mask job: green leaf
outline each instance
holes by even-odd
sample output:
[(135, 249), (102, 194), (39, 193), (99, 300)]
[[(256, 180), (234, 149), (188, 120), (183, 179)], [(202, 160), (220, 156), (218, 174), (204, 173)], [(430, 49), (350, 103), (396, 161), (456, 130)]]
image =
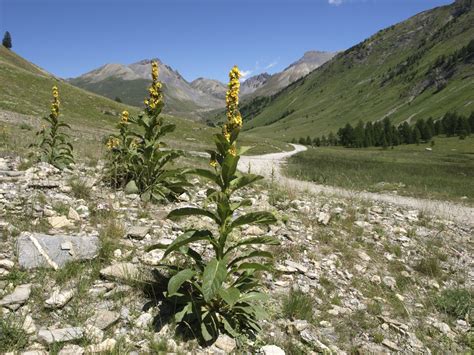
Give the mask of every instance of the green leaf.
[(137, 186), (135, 181), (134, 180), (130, 180), (125, 187), (125, 193), (128, 194), (135, 194), (139, 193), (139, 190)]
[(225, 186), (229, 186), (230, 181), (234, 178), (237, 166), (239, 160), (239, 156), (232, 156), (231, 154), (227, 154), (222, 164), (222, 175), (223, 181)]
[(231, 182), (230, 186), (233, 191), (237, 190), (253, 183), (256, 181), (263, 179), (263, 176), (251, 174), (244, 174)]
[(243, 225), (250, 224), (271, 224), (277, 221), (275, 217), (272, 213), (268, 212), (250, 212), (235, 219), (230, 226), (230, 229)]
[(231, 261), (228, 265), (228, 267), (230, 267), (235, 264), (246, 259), (252, 258), (255, 257), (273, 258), (273, 254), (271, 252), (265, 251), (256, 250), (246, 254), (247, 255), (240, 256)]
[(226, 317), (227, 316), (223, 316), (222, 318), (222, 322), (224, 326), (225, 331), (231, 336), (235, 338), (236, 338), (239, 336), (239, 332), (234, 328)]
[(167, 256), (170, 253), (178, 249), (183, 246), (196, 241), (203, 240), (207, 240), (211, 241), (212, 235), (211, 231), (203, 230), (198, 231), (192, 230), (184, 233), (178, 237), (169, 245), (164, 254), (163, 258)]
[(184, 269), (179, 272), (170, 279), (168, 283), (168, 297), (175, 295), (176, 293), (182, 285), (183, 283), (191, 279), (196, 273), (196, 272), (190, 269)]
[(234, 268), (235, 271), (240, 270), (244, 270), (263, 271), (270, 271), (271, 269), (267, 266), (263, 264), (257, 263), (243, 263)]
[(265, 294), (260, 292), (248, 292), (250, 293), (243, 294), (238, 301), (238, 303), (245, 302), (260, 300), (264, 301), (269, 299), (268, 295)]
[(186, 314), (188, 314), (192, 313), (192, 304), (190, 301), (183, 309), (175, 314), (175, 321), (179, 323), (180, 322), (181, 322)]
[(237, 288), (233, 287), (229, 287), (231, 288), (225, 289), (221, 288), (219, 291), (219, 296), (230, 306), (232, 306), (239, 300), (240, 296), (240, 292)]
[(175, 220), (180, 218), (181, 217), (187, 216), (198, 215), (208, 217), (215, 221), (218, 224), (220, 224), (220, 219), (215, 215), (211, 212), (200, 208), (185, 207), (187, 208), (182, 208), (176, 209), (170, 212), (167, 217), (169, 219)]
[(209, 262), (205, 268), (203, 273), (202, 286), (202, 290), (205, 301), (208, 302), (212, 299), (219, 290), (222, 284), (225, 280), (227, 276), (227, 271), (226, 266), (224, 260), (218, 260), (215, 258)]

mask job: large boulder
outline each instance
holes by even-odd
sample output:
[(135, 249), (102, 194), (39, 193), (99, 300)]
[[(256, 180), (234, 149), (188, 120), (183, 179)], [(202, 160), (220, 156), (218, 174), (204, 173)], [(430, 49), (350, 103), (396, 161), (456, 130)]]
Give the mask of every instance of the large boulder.
[(68, 262), (76, 260), (90, 260), (97, 256), (99, 249), (99, 237), (56, 235), (48, 235), (24, 232), (18, 237), (16, 248), (19, 265), (24, 268), (29, 269), (41, 267), (59, 268), (63, 266)]

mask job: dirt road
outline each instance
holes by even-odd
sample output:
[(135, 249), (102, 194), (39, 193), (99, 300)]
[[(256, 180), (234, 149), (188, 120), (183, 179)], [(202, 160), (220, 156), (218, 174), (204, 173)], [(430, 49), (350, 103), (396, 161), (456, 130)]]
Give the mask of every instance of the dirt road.
[(307, 191), (314, 193), (334, 194), (339, 196), (364, 199), (398, 205), (406, 208), (418, 210), (424, 213), (437, 216), (465, 224), (474, 227), (474, 208), (444, 201), (421, 199), (390, 194), (384, 194), (361, 191), (357, 191), (336, 187), (321, 185), (311, 182), (294, 179), (282, 175), (281, 166), (285, 163), (287, 158), (308, 148), (301, 145), (293, 144), (295, 150), (288, 152), (275, 153), (255, 156), (242, 156), (238, 165), (239, 170), (246, 172), (250, 171), (256, 174), (260, 174), (266, 177), (270, 177), (273, 175), (275, 181), (284, 186), (301, 191)]

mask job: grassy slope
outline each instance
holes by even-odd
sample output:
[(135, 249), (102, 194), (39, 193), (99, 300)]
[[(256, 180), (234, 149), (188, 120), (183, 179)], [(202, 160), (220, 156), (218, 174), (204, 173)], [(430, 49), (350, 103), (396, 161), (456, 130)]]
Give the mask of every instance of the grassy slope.
[[(61, 114), (64, 120), (71, 124), (73, 128), (72, 134), (77, 138), (77, 145), (84, 145), (79, 149), (94, 155), (100, 152), (97, 142), (101, 141), (103, 137), (113, 130), (122, 110), (127, 109), (133, 114), (138, 113), (138, 109), (128, 106), (89, 92), (71, 85), (62, 80), (56, 78), (0, 45), (0, 80), (2, 87), (0, 91), (0, 109), (33, 116), (15, 124), (2, 124), (8, 128), (9, 135), (14, 142), (13, 146), (27, 142), (32, 140), (34, 126), (38, 126), (40, 121), (35, 118), (49, 114), (49, 103), (51, 99), (51, 87), (56, 84), (60, 89), (61, 107)], [(177, 125), (176, 131), (168, 136), (167, 140), (170, 146), (183, 149), (200, 150), (211, 147), (213, 133), (217, 132), (217, 128), (211, 128), (197, 122), (177, 117), (167, 116), (167, 119)], [(255, 146), (251, 153), (269, 152), (290, 149), (286, 144), (268, 139), (263, 140), (251, 134), (243, 134), (241, 144)], [(20, 123), (26, 124), (20, 129)]]
[[(429, 198), (448, 199), (474, 204), (474, 137), (472, 136), (464, 140), (457, 138), (446, 138), (436, 137), (432, 151), (425, 150), (431, 145), (404, 145), (385, 150), (378, 148), (352, 149), (337, 147), (328, 147), (311, 149), (290, 158), (287, 171), (289, 175), (323, 184), (358, 190), (381, 191), (392, 191), (396, 190), (399, 194)], [(463, 200), (463, 195), (469, 199)]]
[[(395, 122), (432, 116), (438, 118), (448, 110), (456, 110), (460, 112), (469, 112), (474, 109), (474, 69), (472, 63), (458, 63), (456, 72), (449, 80), (447, 87), (436, 94), (434, 87), (430, 87), (411, 101), (410, 97), (415, 87), (426, 79), (429, 66), (442, 54), (449, 54), (467, 44), (474, 36), (474, 13), (472, 9), (453, 22), (446, 24), (452, 10), (452, 6), (445, 6), (416, 16), (402, 23), (382, 31), (350, 50), (338, 55), (335, 59), (283, 90), (264, 106), (260, 113), (247, 116), (247, 127), (253, 127), (252, 132), (265, 136), (288, 140), (294, 137), (308, 136), (319, 136), (336, 130), (349, 122), (377, 120), (390, 113), (391, 119)], [(407, 57), (417, 53), (421, 56), (420, 60), (410, 67), (407, 73), (398, 76), (387, 84), (381, 85), (389, 69), (405, 61)]]

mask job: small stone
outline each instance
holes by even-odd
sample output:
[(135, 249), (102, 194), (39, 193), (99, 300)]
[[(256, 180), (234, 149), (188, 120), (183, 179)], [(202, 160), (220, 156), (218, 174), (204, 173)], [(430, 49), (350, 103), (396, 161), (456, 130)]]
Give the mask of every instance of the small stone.
[(290, 260), (285, 260), (285, 264), (289, 267), (295, 269), (304, 274), (307, 272), (308, 272), (308, 268), (305, 266), (301, 264), (294, 262)]
[(396, 295), (395, 293), (395, 297), (402, 302), (406, 299), (401, 295), (397, 293)]
[(396, 280), (392, 277), (388, 276), (384, 276), (382, 280), (385, 285), (392, 289), (395, 288), (396, 284)]
[(34, 334), (36, 331), (37, 330), (34, 321), (30, 315), (26, 315), (22, 325), (22, 329), (29, 335)]
[(105, 278), (111, 280), (118, 280), (125, 281), (130, 280), (139, 279), (141, 275), (139, 268), (135, 264), (129, 263), (117, 263), (104, 268), (100, 271), (100, 275)]
[(261, 352), (265, 355), (285, 355), (285, 351), (279, 347), (275, 345), (266, 345), (261, 348)]
[(85, 352), (88, 354), (101, 354), (113, 352), (114, 349), (116, 345), (116, 340), (114, 339), (109, 338), (98, 344), (94, 345), (90, 345), (86, 347)]
[(47, 308), (61, 308), (65, 306), (72, 298), (74, 294), (74, 290), (67, 290), (63, 291), (55, 290), (50, 297), (50, 298), (45, 301), (46, 307)]
[(155, 249), (142, 255), (140, 259), (144, 264), (152, 266), (156, 266), (162, 263), (162, 259), (165, 251), (160, 249)]
[(367, 262), (371, 260), (370, 256), (367, 255), (364, 251), (360, 250), (358, 253), (359, 258), (364, 261)]
[(72, 344), (68, 344), (62, 348), (59, 352), (58, 355), (80, 355), (84, 354), (84, 349), (78, 345)]
[(0, 259), (0, 268), (3, 268), (9, 270), (13, 268), (14, 266), (14, 262), (10, 260), (6, 259), (2, 259), (1, 261)]
[(47, 218), (48, 222), (53, 228), (58, 229), (72, 227), (73, 225), (69, 219), (67, 217), (63, 216), (54, 216), (56, 217), (51, 217)]
[(148, 233), (150, 228), (146, 226), (133, 226), (127, 231), (127, 235), (128, 237), (140, 240), (144, 239), (145, 237)]
[(17, 286), (11, 294), (6, 296), (1, 300), (0, 301), (0, 306), (3, 306), (15, 304), (19, 304), (19, 305), (23, 304), (28, 300), (31, 293), (31, 284), (25, 284), (23, 285)]
[(448, 334), (452, 331), (451, 330), (449, 326), (449, 325), (443, 322), (437, 322), (433, 323), (433, 326), (438, 329), (438, 330), (444, 334)]
[(115, 251), (114, 249), (113, 255), (115, 259), (120, 259), (122, 256), (122, 251), (120, 249), (116, 249)]
[(249, 226), (244, 232), (243, 230), (243, 235), (259, 236), (264, 234), (265, 232), (263, 229), (258, 226), (252, 225), (253, 226)]
[(95, 344), (99, 343), (103, 340), (104, 334), (102, 330), (98, 328), (93, 325), (86, 325), (84, 328), (84, 336), (90, 341)]
[(380, 284), (381, 283), (381, 279), (380, 276), (376, 275), (373, 275), (370, 279), (371, 282), (376, 284)]
[(328, 225), (331, 217), (328, 213), (322, 212), (321, 212), (318, 214), (317, 221), (319, 224)]
[(80, 215), (79, 214), (76, 210), (71, 207), (70, 206), (68, 213), (68, 219), (76, 221), (80, 221), (81, 219)]
[(401, 349), (393, 342), (387, 339), (384, 339), (382, 342), (382, 344), (391, 350), (396, 351), (401, 351)]
[(148, 328), (153, 318), (153, 317), (151, 314), (147, 313), (143, 313), (134, 321), (136, 327), (144, 329)]
[(223, 334), (219, 335), (219, 336), (214, 344), (218, 349), (220, 349), (226, 353), (231, 353), (236, 347), (236, 341), (232, 338), (227, 335)]
[(42, 329), (38, 333), (38, 339), (48, 344), (59, 342), (64, 342), (81, 339), (84, 335), (84, 331), (83, 328), (77, 327), (70, 327), (72, 328), (52, 329), (54, 330)]
[(105, 330), (120, 319), (120, 313), (107, 310), (98, 310), (93, 316), (86, 321), (86, 324), (90, 324), (102, 330)]

